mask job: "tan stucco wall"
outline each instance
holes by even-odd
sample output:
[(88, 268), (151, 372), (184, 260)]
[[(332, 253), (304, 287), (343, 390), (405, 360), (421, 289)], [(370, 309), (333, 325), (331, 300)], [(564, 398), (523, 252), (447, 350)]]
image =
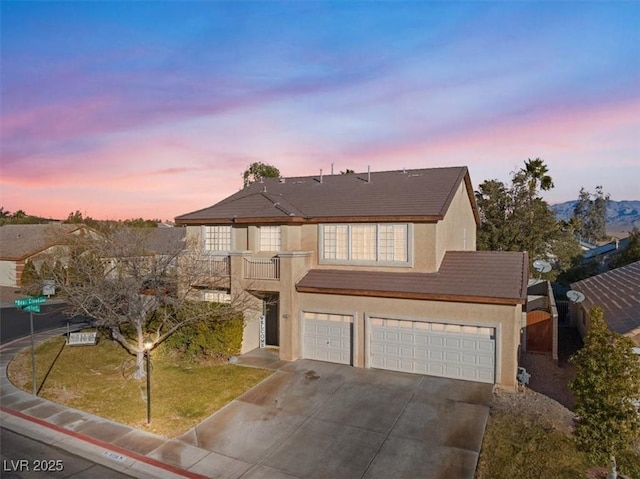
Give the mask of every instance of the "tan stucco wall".
[[(379, 317), (492, 327), (496, 329), (496, 382), (499, 387), (513, 388), (516, 384), (521, 327), (522, 305), (512, 306), (394, 299), (299, 293), (298, 310), (294, 312), (281, 310), (281, 315), (286, 313), (295, 315), (298, 331), (292, 331), (289, 323), (281, 321), (281, 335), (287, 335), (290, 330), (294, 340), (301, 344), (302, 340), (300, 327), (302, 312), (307, 311), (353, 315), (355, 319), (354, 324), (354, 366), (365, 367), (366, 339), (364, 332), (364, 317)], [(300, 358), (303, 351), (299, 348), (293, 348), (290, 355), (284, 356), (281, 348), (281, 358), (290, 360)]]
[(16, 261), (0, 261), (0, 286), (17, 287), (16, 279)]
[(472, 251), (476, 250), (476, 224), (472, 208), (466, 188), (465, 182), (462, 182), (455, 194), (445, 217), (442, 221), (438, 222), (436, 228), (436, 259), (438, 269), (447, 250), (452, 251)]

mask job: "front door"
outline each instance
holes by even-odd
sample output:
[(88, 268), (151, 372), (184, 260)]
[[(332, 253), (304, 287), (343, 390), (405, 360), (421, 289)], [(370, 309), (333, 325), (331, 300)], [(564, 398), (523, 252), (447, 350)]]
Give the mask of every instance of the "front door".
[(266, 346), (279, 346), (279, 307), (278, 294), (266, 296), (264, 300), (265, 318), (265, 340)]

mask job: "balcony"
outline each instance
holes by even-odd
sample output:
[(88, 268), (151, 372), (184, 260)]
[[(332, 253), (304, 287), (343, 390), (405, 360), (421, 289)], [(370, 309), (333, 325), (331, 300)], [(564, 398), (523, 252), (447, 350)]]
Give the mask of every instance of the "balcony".
[(208, 256), (200, 260), (203, 264), (204, 269), (203, 273), (209, 276), (214, 277), (230, 277), (230, 260), (229, 256)]
[(245, 257), (243, 260), (243, 267), (244, 273), (243, 277), (246, 279), (261, 280), (280, 280), (280, 258), (276, 257)]

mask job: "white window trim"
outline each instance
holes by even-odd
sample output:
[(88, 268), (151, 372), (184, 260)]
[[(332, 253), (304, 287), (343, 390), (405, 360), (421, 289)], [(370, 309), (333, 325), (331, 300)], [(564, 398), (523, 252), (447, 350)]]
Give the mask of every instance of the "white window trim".
[[(342, 223), (333, 223), (329, 224), (320, 224), (318, 231), (318, 240), (319, 264), (334, 264), (364, 266), (378, 266), (411, 267), (413, 264), (413, 223), (356, 223), (352, 224)], [(380, 255), (379, 248), (379, 225), (392, 226), (407, 226), (407, 257), (406, 261), (394, 261), (368, 260), (351, 260), (352, 242), (352, 226), (361, 224), (364, 225), (376, 225), (376, 257)], [(325, 226), (347, 226), (347, 237), (348, 259), (326, 259), (324, 253), (324, 230)]]

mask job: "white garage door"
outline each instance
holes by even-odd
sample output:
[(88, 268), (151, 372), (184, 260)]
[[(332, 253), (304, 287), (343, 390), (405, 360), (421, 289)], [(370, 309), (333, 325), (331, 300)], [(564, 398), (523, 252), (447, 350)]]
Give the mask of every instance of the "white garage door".
[(303, 319), (304, 323), (303, 358), (346, 364), (351, 364), (352, 348), (352, 334), (353, 316), (348, 315), (328, 314), (312, 312), (303, 312)]
[(495, 332), (494, 328), (411, 321), (371, 318), (370, 357), (371, 367), (483, 382), (495, 383)]

